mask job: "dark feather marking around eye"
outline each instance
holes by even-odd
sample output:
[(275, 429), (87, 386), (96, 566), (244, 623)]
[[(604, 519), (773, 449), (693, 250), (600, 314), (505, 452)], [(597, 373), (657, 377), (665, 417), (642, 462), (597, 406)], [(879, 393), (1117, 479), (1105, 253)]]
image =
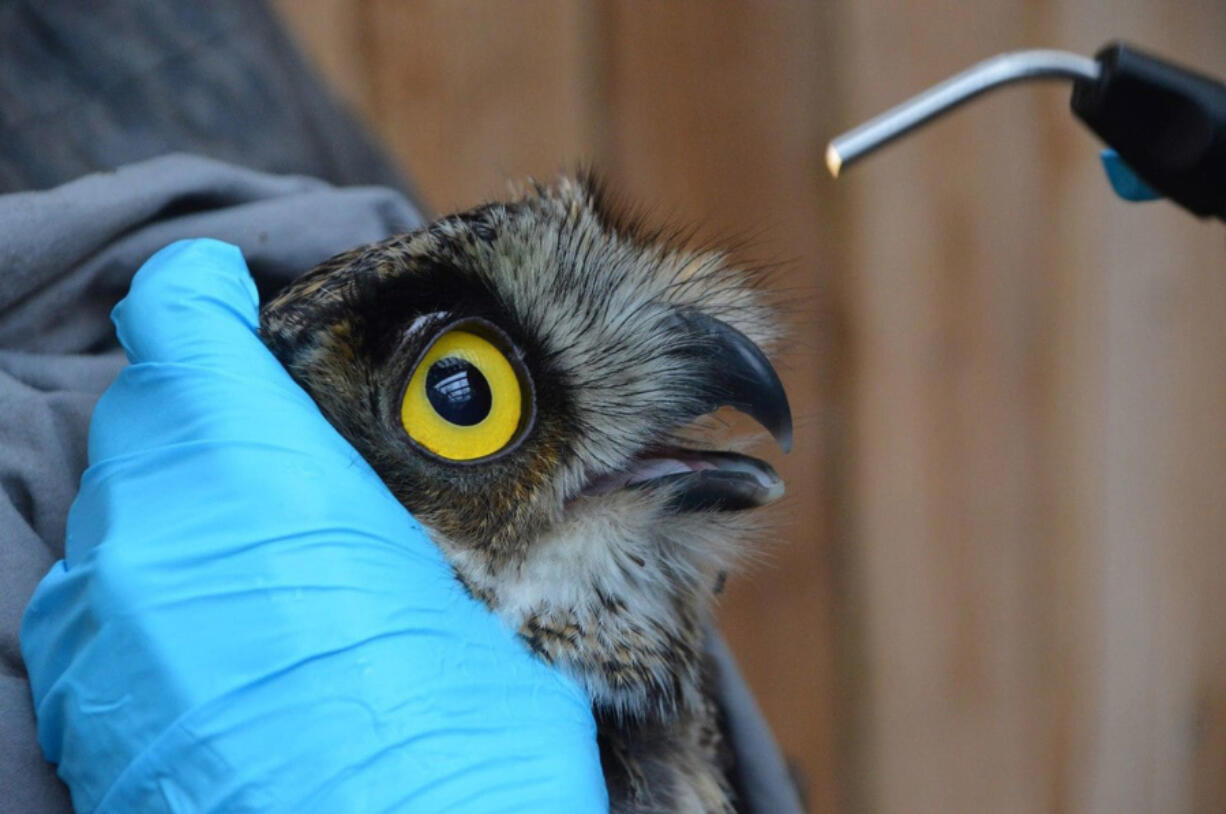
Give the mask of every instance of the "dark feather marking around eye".
[[(359, 278), (349, 290), (347, 308), (350, 312), (361, 316), (362, 337), (370, 358), (376, 365), (385, 362), (389, 354), (397, 349), (406, 326), (417, 316), (433, 312), (454, 312), (458, 316), (481, 316), (501, 325), (508, 322), (495, 297), (476, 275), (464, 272), (442, 259), (430, 256), (402, 260), (404, 267), (400, 273), (380, 276), (374, 269)], [(396, 262), (400, 258), (393, 258), (386, 262)]]
[[(486, 279), (478, 271), (446, 257), (447, 246), (453, 246), (452, 238), (443, 237), (440, 251), (416, 255), (406, 252), (407, 241), (400, 239), (370, 247), (353, 265), (343, 294), (316, 309), (314, 320), (321, 325), (348, 319), (354, 326), (353, 344), (373, 372), (384, 370), (396, 352), (398, 364), (407, 365), (421, 348), (407, 349), (403, 346), (404, 332), (416, 317), (433, 312), (446, 312), (458, 318), (481, 317), (500, 327), (520, 351), (535, 386), (538, 415), (551, 417), (566, 424), (575, 411), (554, 359), (537, 337), (546, 332), (520, 324), (491, 289)], [(387, 396), (386, 390), (372, 396), (372, 405)], [(372, 384), (367, 391), (380, 391), (382, 382)]]
[(378, 386), (372, 378), (368, 369), (366, 377), (366, 392), (370, 413), (373, 418), (377, 419), (381, 417), (381, 411)]

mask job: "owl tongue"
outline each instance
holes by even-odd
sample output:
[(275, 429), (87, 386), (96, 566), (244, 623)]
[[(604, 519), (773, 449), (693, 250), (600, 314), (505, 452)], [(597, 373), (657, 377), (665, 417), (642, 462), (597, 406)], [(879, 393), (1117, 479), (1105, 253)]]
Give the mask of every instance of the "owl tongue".
[(606, 474), (594, 480), (583, 490), (584, 494), (593, 495), (605, 494), (622, 488), (671, 475), (685, 474), (704, 469), (715, 468), (714, 465), (697, 459), (685, 459), (674, 457), (644, 457), (633, 460), (625, 470)]
[(666, 488), (672, 492), (670, 504), (674, 511), (741, 510), (764, 505), (778, 499), (783, 493), (783, 483), (775, 471), (767, 463), (741, 454), (729, 452), (658, 448), (647, 451), (621, 471), (607, 474), (594, 480), (583, 490), (582, 494), (595, 496), (623, 489)]
[(695, 459), (688, 460), (673, 458), (644, 458), (635, 461), (631, 468), (625, 473), (623, 485), (628, 486), (669, 475), (682, 474), (705, 469), (712, 469), (716, 467), (711, 463)]

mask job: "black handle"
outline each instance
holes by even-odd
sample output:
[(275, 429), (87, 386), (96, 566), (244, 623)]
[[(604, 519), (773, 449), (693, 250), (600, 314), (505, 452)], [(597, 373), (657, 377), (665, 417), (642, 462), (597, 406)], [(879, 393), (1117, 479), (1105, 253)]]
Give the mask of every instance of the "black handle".
[(1200, 216), (1226, 217), (1226, 86), (1208, 77), (1175, 65), (1116, 42), (1095, 55), (1102, 69), (1097, 80), (1076, 80), (1070, 106), (1076, 114), (1125, 160), (1135, 173), (1158, 191)]

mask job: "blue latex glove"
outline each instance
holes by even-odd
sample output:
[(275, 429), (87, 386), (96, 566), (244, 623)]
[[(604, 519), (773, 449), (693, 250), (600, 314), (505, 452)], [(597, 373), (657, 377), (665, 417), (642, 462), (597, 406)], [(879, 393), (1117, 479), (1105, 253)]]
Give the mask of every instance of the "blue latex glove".
[(536, 660), (494, 616), (463, 592), (438, 550), (350, 445), (338, 435), (257, 338), (257, 294), (238, 249), (215, 241), (185, 241), (165, 248), (144, 265), (112, 317), (131, 363), (101, 399), (92, 420), (87, 470), (69, 517), (65, 558), (41, 582), (25, 614), (21, 641), (37, 710), (40, 744), (70, 788), (78, 811), (585, 811), (607, 807), (589, 701), (577, 685)]

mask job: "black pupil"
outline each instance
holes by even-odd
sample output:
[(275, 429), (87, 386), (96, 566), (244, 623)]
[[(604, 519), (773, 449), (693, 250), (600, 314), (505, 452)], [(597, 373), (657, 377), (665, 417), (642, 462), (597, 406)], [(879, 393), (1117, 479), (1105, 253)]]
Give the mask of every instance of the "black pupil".
[(487, 380), (477, 368), (466, 360), (455, 357), (446, 357), (434, 363), (427, 372), (426, 391), (429, 402), (438, 414), (450, 423), (463, 426), (477, 425), (488, 416), (492, 403), (491, 393)]

